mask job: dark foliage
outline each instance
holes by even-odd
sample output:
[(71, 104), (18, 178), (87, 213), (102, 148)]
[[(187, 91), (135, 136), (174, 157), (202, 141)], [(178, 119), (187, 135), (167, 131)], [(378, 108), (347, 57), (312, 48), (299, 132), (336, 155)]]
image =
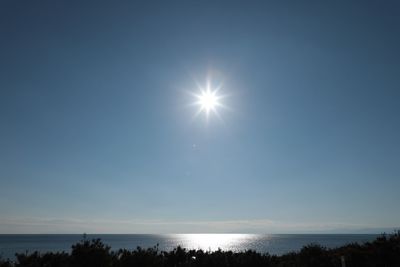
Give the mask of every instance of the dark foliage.
[(29, 254), (18, 254), (16, 255), (17, 259), (17, 261), (15, 265), (17, 267), (48, 267), (65, 267), (70, 266), (70, 255), (64, 252), (60, 253), (46, 253), (42, 255), (37, 252), (32, 253), (28, 255)]
[(113, 253), (110, 252), (110, 247), (102, 243), (100, 239), (88, 240), (85, 239), (78, 243), (72, 246), (72, 250), (70, 260), (71, 266), (78, 267), (111, 267), (113, 263)]
[(16, 254), (16, 262), (5, 261), (0, 259), (0, 267), (109, 267), (206, 267), (221, 267), (225, 266), (234, 267), (327, 267), (341, 267), (341, 257), (345, 258), (347, 267), (400, 267), (400, 231), (390, 235), (384, 234), (372, 242), (363, 244), (351, 244), (333, 249), (328, 249), (317, 244), (311, 244), (304, 247), (298, 252), (292, 252), (280, 256), (258, 253), (254, 251), (235, 252), (218, 250), (213, 252), (200, 250), (187, 250), (179, 246), (170, 252), (160, 252), (157, 247), (143, 249), (139, 247), (132, 251), (124, 249), (113, 251), (98, 239), (92, 240), (84, 240), (72, 246), (72, 250), (70, 254), (64, 252), (60, 253), (47, 253), (41, 254), (37, 252), (30, 254)]
[(11, 262), (12, 261), (6, 260), (4, 260), (0, 258), (0, 267), (11, 267), (13, 266)]
[(346, 262), (347, 266), (364, 267), (373, 267), (400, 266), (400, 231), (399, 231), (391, 235), (382, 234), (382, 235), (372, 242), (361, 245), (357, 244), (352, 244), (335, 249), (331, 251), (331, 255), (342, 255), (346, 258)]

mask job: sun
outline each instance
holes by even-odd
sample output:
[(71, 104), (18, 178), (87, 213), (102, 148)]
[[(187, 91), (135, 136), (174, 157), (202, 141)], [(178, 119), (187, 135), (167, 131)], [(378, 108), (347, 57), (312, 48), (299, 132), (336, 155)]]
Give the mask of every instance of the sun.
[(198, 87), (199, 92), (197, 93), (191, 94), (195, 97), (195, 101), (193, 104), (199, 107), (198, 112), (197, 110), (196, 116), (200, 114), (201, 113), (205, 113), (207, 120), (210, 116), (210, 114), (213, 114), (220, 118), (218, 111), (221, 107), (222, 108), (226, 107), (222, 104), (221, 100), (225, 97), (223, 95), (219, 94), (219, 92), (222, 86), (220, 86), (213, 88), (210, 81), (208, 81), (207, 84), (206, 88), (199, 86)]
[(205, 112), (208, 113), (212, 110), (215, 111), (216, 107), (220, 105), (218, 97), (216, 93), (216, 91), (211, 91), (209, 88), (206, 90), (201, 91), (201, 94), (198, 95), (198, 104), (200, 105), (200, 109)]

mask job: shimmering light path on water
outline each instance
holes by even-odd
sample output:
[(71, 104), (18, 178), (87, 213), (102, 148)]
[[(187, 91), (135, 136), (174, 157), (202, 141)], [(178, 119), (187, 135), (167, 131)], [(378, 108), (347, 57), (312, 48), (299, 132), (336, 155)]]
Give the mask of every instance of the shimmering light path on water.
[[(331, 234), (327, 235), (321, 234), (291, 234), (283, 235), (279, 234), (269, 235), (247, 234), (182, 234), (160, 235), (145, 235), (141, 234), (123, 235), (108, 235), (87, 235), (87, 239), (100, 238), (115, 250), (120, 248), (133, 249), (139, 246), (144, 248), (153, 247), (158, 244), (159, 250), (169, 251), (179, 245), (185, 248), (190, 249), (216, 250), (220, 248), (224, 250), (241, 251), (250, 249), (260, 252), (280, 255), (287, 252), (299, 250), (303, 246), (312, 243), (317, 243), (330, 248), (335, 247), (354, 242), (364, 243), (375, 239), (378, 235), (364, 234)], [(82, 239), (82, 235), (0, 235), (0, 255), (4, 258), (9, 258), (13, 259), (16, 252), (20, 253), (38, 251), (42, 252), (53, 251), (65, 251), (69, 252), (72, 245), (78, 242)]]

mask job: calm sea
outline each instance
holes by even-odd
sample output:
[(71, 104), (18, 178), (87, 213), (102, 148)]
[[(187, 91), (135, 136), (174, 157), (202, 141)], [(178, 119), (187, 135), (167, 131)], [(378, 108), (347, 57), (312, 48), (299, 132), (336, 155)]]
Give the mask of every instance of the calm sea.
[[(280, 255), (288, 252), (300, 250), (302, 246), (312, 243), (317, 243), (330, 248), (335, 247), (354, 242), (362, 243), (371, 241), (377, 237), (377, 235), (365, 234), (332, 234), (328, 235), (320, 234), (280, 234), (268, 235), (246, 234), (187, 234), (153, 235), (129, 234), (117, 235), (111, 234), (109, 235), (87, 235), (87, 239), (99, 238), (116, 250), (121, 248), (134, 249), (139, 246), (143, 248), (152, 247), (158, 245), (160, 250), (169, 251), (179, 245), (189, 249), (215, 250), (219, 248), (226, 250), (241, 251), (251, 249), (260, 252)], [(44, 252), (70, 251), (72, 245), (76, 243), (82, 239), (82, 235), (0, 235), (0, 254), (2, 258), (7, 258), (14, 259), (14, 253), (20, 253), (37, 251)]]

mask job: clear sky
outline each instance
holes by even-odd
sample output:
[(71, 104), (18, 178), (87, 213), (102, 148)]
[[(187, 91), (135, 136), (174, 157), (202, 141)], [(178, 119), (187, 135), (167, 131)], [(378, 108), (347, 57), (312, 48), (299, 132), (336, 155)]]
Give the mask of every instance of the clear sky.
[[(319, 232), (360, 232), (400, 226), (400, 13), (400, 1), (181, 1), (107, 1), (6, 1), (0, 3), (0, 233), (143, 233), (222, 232), (286, 233)], [(211, 112), (207, 122), (204, 112), (194, 116), (200, 107), (190, 105), (208, 79), (212, 89), (221, 84), (220, 95), (227, 96), (220, 100), (227, 108), (217, 108), (219, 117)]]

